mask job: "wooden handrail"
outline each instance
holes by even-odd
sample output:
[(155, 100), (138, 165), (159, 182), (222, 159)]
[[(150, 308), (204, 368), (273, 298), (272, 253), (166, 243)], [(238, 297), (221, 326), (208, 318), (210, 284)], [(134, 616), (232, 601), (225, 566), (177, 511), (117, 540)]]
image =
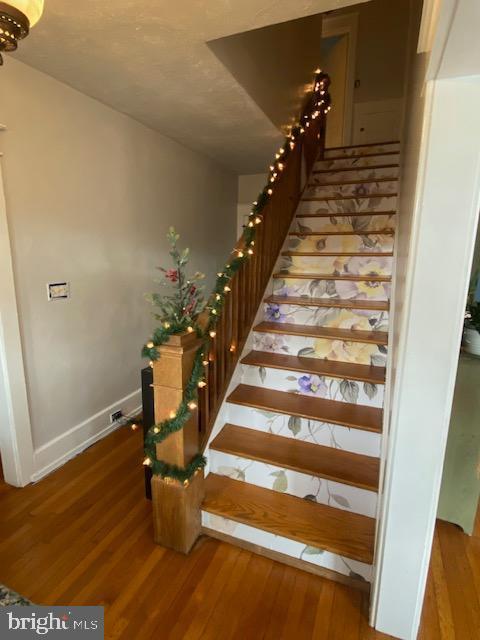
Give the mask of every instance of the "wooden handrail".
[[(284, 168), (277, 180), (272, 195), (262, 211), (262, 222), (256, 230), (254, 254), (244, 262), (229, 284), (231, 292), (226, 298), (216, 329), (216, 334), (211, 343), (206, 374), (207, 385), (199, 392), (199, 421), (201, 452), (205, 449), (211, 430), (223, 401), (232, 375), (245, 343), (287, 233), (290, 227), (304, 187), (307, 181), (302, 181), (302, 173), (309, 175), (316, 160), (323, 157), (326, 126), (326, 110), (319, 111), (312, 94), (303, 110), (300, 124), (308, 116), (309, 124), (302, 136), (297, 139)], [(241, 237), (229, 259), (235, 258), (244, 244)], [(317, 117), (310, 119), (313, 112), (319, 113)]]

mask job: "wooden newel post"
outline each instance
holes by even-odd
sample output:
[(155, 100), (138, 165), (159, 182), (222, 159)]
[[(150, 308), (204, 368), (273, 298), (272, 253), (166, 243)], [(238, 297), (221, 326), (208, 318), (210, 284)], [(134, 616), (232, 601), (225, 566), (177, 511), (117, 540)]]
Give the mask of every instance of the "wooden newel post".
[[(201, 528), (201, 514), (200, 509), (204, 494), (204, 475), (202, 469), (185, 485), (179, 481), (153, 476), (151, 481), (154, 531), (154, 539), (156, 543), (183, 553), (188, 553), (199, 535)], [(154, 362), (153, 371), (155, 422), (158, 423), (170, 417), (172, 412), (176, 411), (182, 399), (184, 389), (191, 374), (195, 355), (201, 343), (195, 334), (187, 333), (169, 337), (169, 341), (159, 348), (160, 358)], [(171, 434), (161, 443), (157, 445), (157, 458), (174, 465), (185, 467), (199, 451), (198, 410), (195, 410), (189, 420), (181, 430)]]

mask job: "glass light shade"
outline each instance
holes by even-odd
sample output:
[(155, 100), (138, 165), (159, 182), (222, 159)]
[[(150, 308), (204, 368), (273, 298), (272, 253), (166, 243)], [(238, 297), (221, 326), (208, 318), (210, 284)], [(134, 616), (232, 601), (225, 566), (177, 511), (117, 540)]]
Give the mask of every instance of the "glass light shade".
[(44, 4), (44, 0), (7, 0), (5, 4), (9, 5), (16, 9), (25, 15), (28, 19), (31, 27), (33, 27), (39, 20), (43, 12)]

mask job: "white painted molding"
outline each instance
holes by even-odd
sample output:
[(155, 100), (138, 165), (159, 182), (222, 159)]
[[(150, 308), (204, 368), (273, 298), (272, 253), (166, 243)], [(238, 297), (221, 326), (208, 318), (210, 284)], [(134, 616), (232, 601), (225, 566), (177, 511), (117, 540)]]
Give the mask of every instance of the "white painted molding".
[(29, 483), (34, 467), (33, 447), (22, 345), (17, 306), (11, 250), (1, 167), (0, 163), (0, 397), (3, 401), (0, 410), (0, 447), (5, 481), (15, 486), (24, 486)]
[(119, 428), (119, 423), (110, 423), (110, 414), (121, 408), (125, 415), (135, 415), (141, 411), (141, 389), (138, 389), (90, 417), (81, 423), (73, 427), (35, 450), (35, 471), (30, 478), (32, 482), (38, 481), (58, 468), (96, 442)]
[(480, 78), (462, 78), (457, 80), (440, 80), (429, 84), (431, 115), (427, 110), (421, 163), (407, 273), (406, 295), (393, 400), (382, 518), (377, 545), (378, 566), (374, 618), (375, 628), (392, 636), (407, 640), (417, 638), (430, 559), (462, 330), (480, 203), (480, 125), (477, 120), (480, 107)]
[(423, 5), (421, 22), (417, 48), (417, 53), (427, 53), (432, 50), (441, 4), (441, 0), (423, 0)]

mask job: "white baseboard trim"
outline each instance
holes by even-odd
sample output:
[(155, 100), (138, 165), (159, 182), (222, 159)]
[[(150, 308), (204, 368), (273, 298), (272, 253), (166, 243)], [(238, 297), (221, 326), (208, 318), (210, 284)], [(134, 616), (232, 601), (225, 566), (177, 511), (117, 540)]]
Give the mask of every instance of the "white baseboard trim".
[(55, 470), (96, 442), (119, 428), (120, 423), (110, 423), (110, 414), (121, 409), (125, 415), (134, 415), (141, 411), (141, 389), (138, 389), (60, 435), (35, 450), (34, 455), (36, 471), (31, 475), (31, 481), (36, 482)]

